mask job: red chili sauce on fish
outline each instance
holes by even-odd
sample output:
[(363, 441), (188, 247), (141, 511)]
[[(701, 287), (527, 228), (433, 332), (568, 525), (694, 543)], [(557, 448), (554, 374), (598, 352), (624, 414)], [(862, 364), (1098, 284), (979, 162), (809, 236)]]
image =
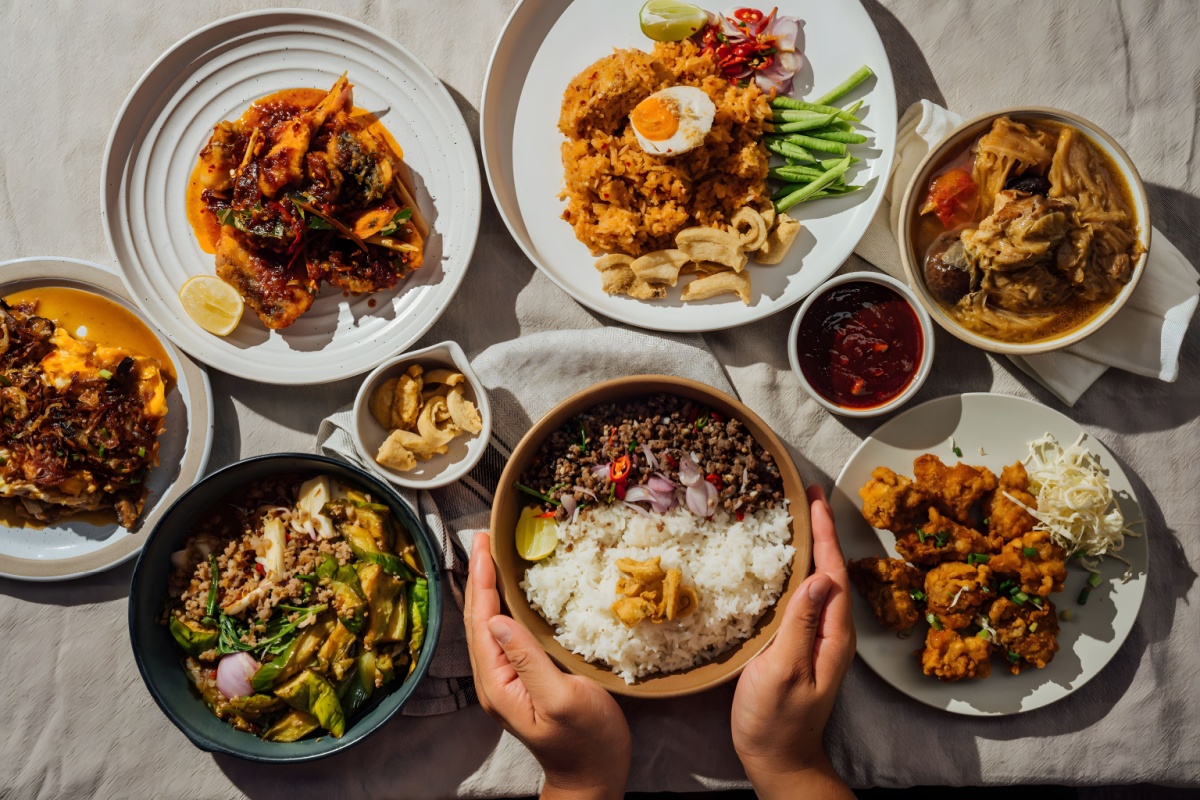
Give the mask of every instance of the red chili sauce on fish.
[(890, 287), (868, 281), (858, 281), (840, 285), (826, 291), (812, 303), (801, 322), (798, 338), (799, 362), (804, 376), (817, 392), (832, 403), (849, 408), (869, 408), (883, 404), (900, 394), (908, 387), (919, 368), (924, 345), (922, 329), (915, 311), (906, 299)]

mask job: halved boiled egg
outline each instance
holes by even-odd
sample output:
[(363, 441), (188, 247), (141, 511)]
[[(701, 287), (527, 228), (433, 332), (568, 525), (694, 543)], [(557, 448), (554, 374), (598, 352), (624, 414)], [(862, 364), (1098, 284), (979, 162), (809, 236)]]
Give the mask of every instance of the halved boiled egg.
[(675, 86), (655, 92), (637, 105), (630, 114), (630, 121), (637, 139), (645, 152), (654, 155), (675, 155), (689, 151), (701, 145), (712, 126), (715, 113), (715, 104), (703, 90), (689, 86)]

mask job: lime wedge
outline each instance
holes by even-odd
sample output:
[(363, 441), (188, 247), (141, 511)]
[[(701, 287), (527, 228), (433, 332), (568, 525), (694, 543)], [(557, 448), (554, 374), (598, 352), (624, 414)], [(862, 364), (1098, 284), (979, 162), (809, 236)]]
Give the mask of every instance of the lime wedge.
[(639, 15), (641, 30), (650, 39), (662, 42), (677, 42), (688, 38), (703, 28), (708, 22), (707, 12), (697, 6), (672, 0), (648, 0), (642, 8)]
[(558, 542), (557, 524), (553, 517), (542, 517), (540, 508), (526, 507), (521, 514), (516, 527), (515, 542), (518, 554), (523, 558), (530, 561), (538, 561), (551, 555), (556, 549)]

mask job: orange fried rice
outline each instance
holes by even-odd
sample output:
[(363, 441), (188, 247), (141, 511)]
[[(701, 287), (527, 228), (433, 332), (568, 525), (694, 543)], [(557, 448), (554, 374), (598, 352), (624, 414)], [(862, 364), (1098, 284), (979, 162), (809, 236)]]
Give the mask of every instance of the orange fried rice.
[[(656, 43), (652, 54), (635, 49), (614, 51), (573, 78), (565, 93), (558, 127), (568, 139), (562, 146), (567, 207), (562, 216), (594, 254), (623, 253), (634, 257), (673, 246), (675, 234), (690, 226), (726, 227), (730, 218), (744, 205), (762, 206), (769, 198), (767, 187), (768, 154), (761, 140), (771, 113), (768, 99), (753, 82), (744, 87), (729, 83), (694, 42)], [(701, 147), (676, 156), (654, 156), (642, 151), (628, 118), (635, 106), (653, 92), (675, 85), (697, 86), (711, 98), (717, 108), (712, 128)]]

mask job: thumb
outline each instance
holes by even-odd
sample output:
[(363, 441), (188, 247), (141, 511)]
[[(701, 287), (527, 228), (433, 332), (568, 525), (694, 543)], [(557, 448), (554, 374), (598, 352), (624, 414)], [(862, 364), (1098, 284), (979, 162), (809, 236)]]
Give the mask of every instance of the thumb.
[(773, 659), (782, 659), (782, 665), (797, 681), (814, 682), (813, 655), (824, 604), (833, 584), (829, 576), (819, 570), (803, 582), (787, 606), (777, 637), (771, 648)]
[(499, 645), (535, 704), (545, 701), (563, 676), (528, 629), (505, 616), (497, 615), (490, 618), (487, 623), (488, 631)]

